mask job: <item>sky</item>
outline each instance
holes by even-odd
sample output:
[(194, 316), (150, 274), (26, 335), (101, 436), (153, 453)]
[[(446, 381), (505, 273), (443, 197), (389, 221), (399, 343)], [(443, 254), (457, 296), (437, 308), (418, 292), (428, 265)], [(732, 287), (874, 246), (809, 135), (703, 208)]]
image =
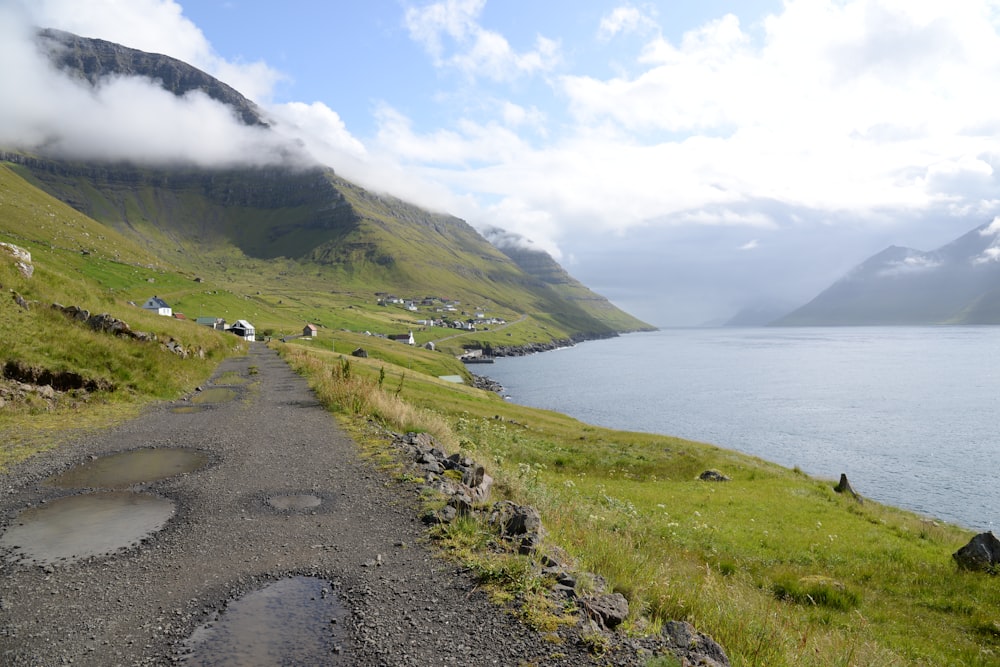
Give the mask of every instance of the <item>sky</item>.
[[(726, 319), (745, 307), (802, 305), (860, 262), (892, 244), (931, 251), (1000, 214), (995, 166), (1000, 160), (1000, 0), (659, 0), (368, 0), (364, 2), (233, 0), (0, 0), (0, 93), (0, 145), (43, 148), (78, 156), (220, 165), (286, 160), (289, 138), (317, 160), (361, 184), (464, 219), (477, 228), (501, 227), (554, 256), (573, 276), (629, 312), (657, 326), (693, 326)], [(274, 133), (237, 125), (225, 108), (199, 94), (174, 99), (143, 80), (118, 79), (91, 91), (50, 70), (31, 45), (31, 25), (57, 28), (179, 58), (225, 81), (256, 102), (272, 121)]]

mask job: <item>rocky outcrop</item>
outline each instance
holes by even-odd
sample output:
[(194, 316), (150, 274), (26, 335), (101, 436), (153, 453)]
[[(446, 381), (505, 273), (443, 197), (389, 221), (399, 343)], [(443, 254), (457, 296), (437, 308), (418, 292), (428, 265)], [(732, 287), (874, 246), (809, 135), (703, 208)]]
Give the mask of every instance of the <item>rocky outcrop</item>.
[(32, 261), (30, 252), (18, 246), (8, 243), (0, 243), (0, 254), (7, 256), (11, 259), (22, 276), (29, 279), (33, 276), (34, 268)]
[(975, 536), (964, 546), (953, 554), (954, 559), (960, 568), (973, 571), (982, 571), (996, 573), (1000, 570), (1000, 541), (990, 532), (984, 532)]
[(716, 470), (706, 470), (700, 474), (698, 479), (702, 481), (719, 482), (731, 481), (729, 477)]
[[(592, 573), (576, 571), (560, 548), (545, 544), (541, 513), (535, 508), (504, 500), (486, 504), (493, 481), (482, 466), (460, 454), (447, 455), (428, 433), (389, 433), (394, 446), (403, 453), (413, 472), (421, 477), (426, 487), (443, 494), (448, 498), (444, 508), (425, 514), (424, 521), (431, 525), (449, 524), (461, 516), (473, 516), (492, 529), (497, 538), (494, 548), (501, 551), (511, 549), (529, 558), (538, 575), (550, 581), (549, 596), (560, 604), (575, 599), (579, 612), (578, 629), (580, 641), (596, 632), (607, 639), (602, 641), (626, 651), (640, 650), (649, 655), (673, 654), (682, 666), (730, 667), (723, 648), (709, 636), (699, 632), (687, 622), (674, 621), (666, 623), (661, 634), (637, 639), (626, 638), (616, 631), (629, 617), (631, 612), (628, 600), (622, 593), (609, 590), (603, 578)], [(585, 579), (587, 586), (579, 586)]]

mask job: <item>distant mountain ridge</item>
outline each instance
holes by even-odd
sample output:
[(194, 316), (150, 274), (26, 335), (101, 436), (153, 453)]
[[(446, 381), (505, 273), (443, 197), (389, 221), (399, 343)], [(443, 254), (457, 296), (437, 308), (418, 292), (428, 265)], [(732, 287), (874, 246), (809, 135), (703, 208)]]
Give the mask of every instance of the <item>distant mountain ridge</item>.
[[(649, 327), (576, 281), (544, 252), (520, 263), (494, 246), (462, 219), (428, 211), (393, 197), (365, 190), (324, 167), (281, 167), (210, 168), (153, 166), (63, 159), (57, 156), (0, 151), (0, 159), (13, 163), (18, 174), (37, 187), (130, 238), (166, 262), (198, 274), (223, 273), (241, 258), (270, 261), (292, 261), (315, 268), (322, 281), (334, 281), (339, 289), (395, 291), (418, 294), (445, 294), (474, 303), (490, 303), (510, 311), (535, 313), (558, 326), (559, 334), (596, 338)], [(178, 96), (196, 89), (235, 109), (242, 124), (268, 127), (256, 106), (233, 89), (181, 61), (59, 31), (40, 30), (38, 40), (59, 68), (94, 84), (111, 75), (142, 76), (158, 82)]]
[(927, 252), (893, 245), (860, 264), (808, 303), (773, 323), (780, 326), (987, 324), (1000, 324), (1000, 268), (997, 231), (991, 224), (983, 224), (940, 248)]

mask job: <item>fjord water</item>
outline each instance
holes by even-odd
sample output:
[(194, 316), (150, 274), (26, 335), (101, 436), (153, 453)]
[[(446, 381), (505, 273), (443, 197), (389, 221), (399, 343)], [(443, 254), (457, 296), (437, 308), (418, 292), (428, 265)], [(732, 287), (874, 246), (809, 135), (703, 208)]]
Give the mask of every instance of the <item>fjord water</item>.
[(845, 472), (855, 490), (871, 499), (977, 530), (996, 530), (1000, 522), (1000, 418), (1000, 327), (853, 327), (849, 328), (669, 329), (586, 343), (553, 352), (499, 360), (488, 370), (514, 402), (563, 412), (588, 423), (617, 429), (674, 435), (748, 453), (832, 481)]

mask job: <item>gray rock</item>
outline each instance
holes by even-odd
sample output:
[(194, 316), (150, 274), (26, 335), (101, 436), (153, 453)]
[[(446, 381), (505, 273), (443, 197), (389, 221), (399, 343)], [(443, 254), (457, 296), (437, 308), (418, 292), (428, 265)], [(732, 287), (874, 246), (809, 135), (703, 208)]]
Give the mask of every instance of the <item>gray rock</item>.
[(581, 606), (588, 616), (601, 627), (608, 630), (612, 630), (622, 623), (629, 615), (629, 607), (627, 599), (620, 593), (584, 597), (580, 599)]
[(703, 667), (729, 667), (730, 663), (722, 647), (709, 636), (696, 630), (690, 623), (679, 621), (668, 621), (661, 632), (670, 651), (685, 664), (695, 665)]
[(1000, 564), (1000, 541), (990, 532), (984, 532), (973, 537), (970, 542), (954, 553), (953, 557), (960, 568), (975, 571), (985, 571), (996, 572)]
[(729, 477), (715, 470), (707, 470), (699, 475), (699, 480), (706, 481), (721, 482), (730, 481)]

